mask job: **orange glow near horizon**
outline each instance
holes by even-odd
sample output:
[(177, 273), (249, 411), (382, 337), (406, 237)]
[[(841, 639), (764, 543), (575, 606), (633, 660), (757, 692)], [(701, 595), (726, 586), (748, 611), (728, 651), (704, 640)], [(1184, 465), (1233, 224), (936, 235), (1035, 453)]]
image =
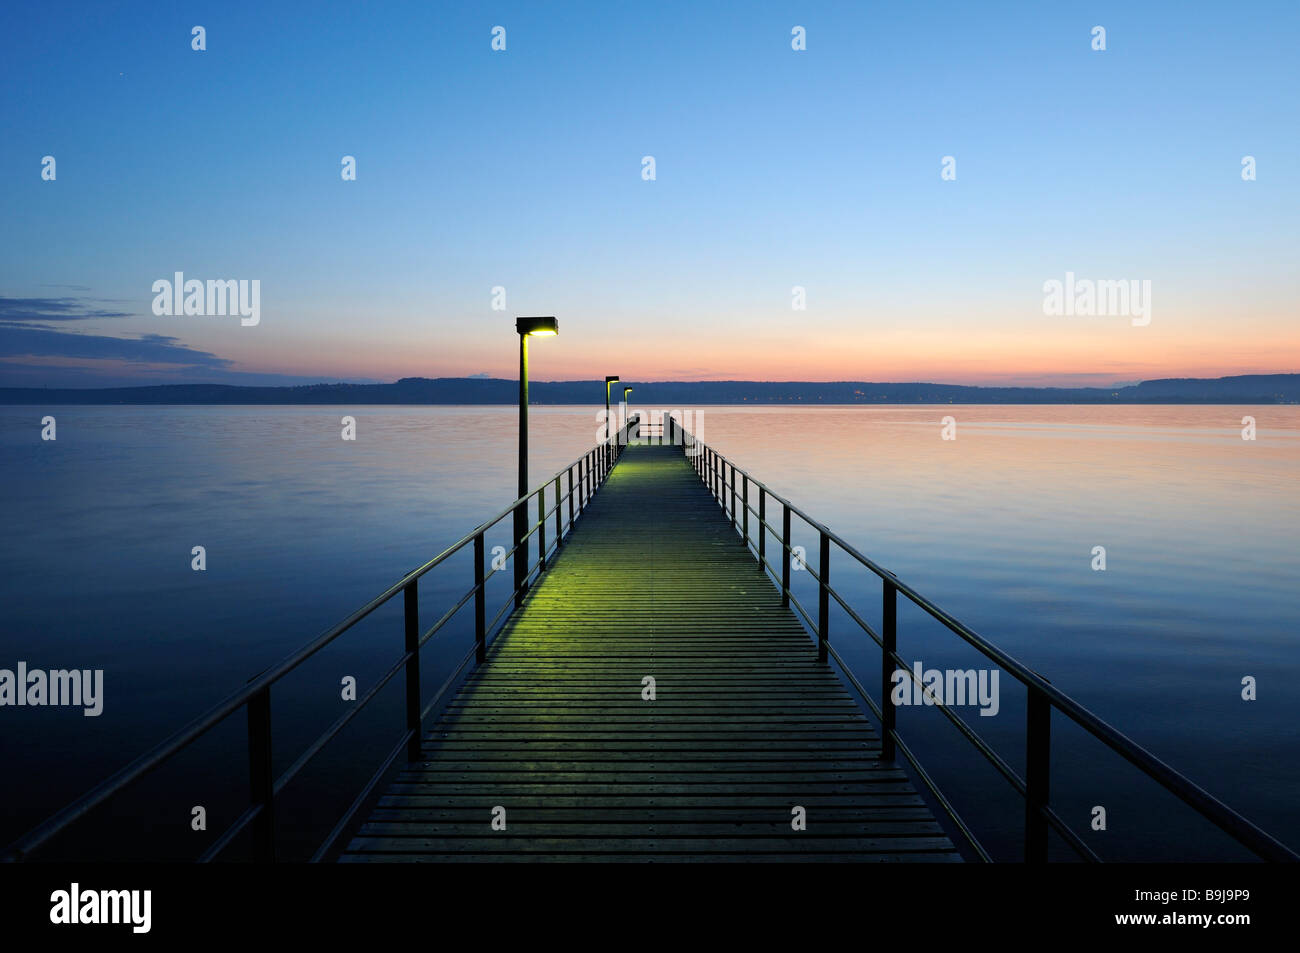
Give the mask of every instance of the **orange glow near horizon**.
[[(602, 380), (611, 363), (617, 363), (625, 380), (912, 381), (963, 384), (1059, 386), (1098, 385), (1166, 377), (1208, 377), (1300, 371), (1300, 335), (1279, 333), (1216, 337), (1186, 335), (1156, 327), (1132, 328), (1113, 321), (1105, 334), (1091, 328), (1063, 329), (1052, 335), (1028, 335), (1000, 329), (973, 334), (940, 328), (894, 328), (858, 337), (759, 333), (744, 339), (711, 332), (640, 337), (576, 331), (558, 338), (537, 355), (533, 372), (535, 380)], [(292, 350), (297, 359), (290, 363), (272, 362), (266, 353), (224, 351), (242, 370), (336, 379), (395, 380), (404, 377), (467, 377), (481, 374), (511, 380), (517, 371), (517, 338), (503, 333), (489, 343), (480, 335), (453, 348), (447, 341), (409, 341), (400, 346), (368, 340), (297, 341)]]
[[(959, 307), (952, 291), (935, 290), (933, 300), (905, 299), (869, 305), (838, 302), (801, 312), (776, 308), (748, 309), (744, 303), (708, 299), (664, 314), (622, 307), (596, 308), (585, 293), (549, 302), (540, 294), (522, 302), (518, 312), (555, 312), (565, 329), (533, 354), (531, 374), (536, 381), (602, 380), (613, 368), (626, 380), (657, 381), (723, 380), (921, 382), (1002, 386), (1102, 386), (1168, 377), (1213, 377), (1300, 372), (1300, 324), (1283, 307), (1285, 290), (1254, 285), (1251, 297), (1208, 296), (1194, 303), (1156, 294), (1149, 325), (1135, 327), (1128, 316), (1045, 316), (1040, 294), (1026, 293), (1013, 301), (975, 293)], [(172, 320), (166, 327), (188, 346), (230, 360), (229, 372), (287, 375), (317, 381), (487, 376), (512, 380), (519, 370), (515, 312), (459, 313), (445, 305), (421, 312), (399, 307), (357, 321), (359, 302), (305, 303), (267, 315), (256, 329), (206, 320)], [(157, 333), (157, 319), (125, 319), (111, 326), (114, 333)]]

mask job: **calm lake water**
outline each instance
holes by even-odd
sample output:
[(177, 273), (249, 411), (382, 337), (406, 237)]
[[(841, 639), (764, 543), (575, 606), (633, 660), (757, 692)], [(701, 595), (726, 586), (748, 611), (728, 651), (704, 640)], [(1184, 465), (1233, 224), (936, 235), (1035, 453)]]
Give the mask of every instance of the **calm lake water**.
[[(1300, 688), (1300, 407), (893, 406), (889, 407), (705, 407), (702, 438), (1003, 649), (1294, 848), (1300, 843), (1300, 730), (1296, 717)], [(0, 667), (104, 669), (104, 713), (89, 719), (78, 709), (0, 707), (0, 842), (6, 842), (337, 621), (505, 506), (514, 495), (516, 416), (511, 408), (57, 407), (57, 442), (40, 440), (41, 407), (0, 407), (0, 499), (6, 543), (0, 551)], [(1245, 852), (1060, 716), (1053, 721), (1052, 799), (1057, 810), (1107, 859), (1237, 859)], [(92, 836), (58, 841), (50, 855), (193, 857), (247, 805), (244, 721), (236, 715), (193, 750), (102, 810)], [(273, 699), (277, 772), (344, 710), (339, 681), (350, 674), (364, 691), (402, 652), (401, 606), (396, 599), (277, 687)], [(279, 816), (288, 857), (310, 854), (402, 729), (400, 678), (285, 793)], [(934, 709), (901, 708), (899, 729), (996, 857), (1018, 856), (1022, 806), (1018, 797)], [(596, 437), (596, 408), (533, 409), (533, 479), (538, 482), (585, 451)], [(932, 669), (988, 667), (979, 655), (905, 603), (899, 612), (899, 653)], [(1018, 771), (1023, 769), (1024, 693), (1003, 673), (999, 715), (962, 714)], [(453, 559), (421, 583), (421, 623), (429, 627), (472, 582), (468, 559)], [(469, 645), (471, 618), (457, 619), (426, 653), (425, 691), (435, 691)], [(877, 691), (879, 662), (867, 639), (841, 613), (832, 619), (832, 640), (868, 687)], [(879, 581), (836, 555), (831, 580), (874, 626), (879, 620)], [(357, 417), (357, 441), (340, 440), (340, 415)], [(797, 596), (815, 607), (813, 583), (796, 573)], [(209, 832), (190, 830), (195, 805), (207, 809)], [(1242, 416), (1257, 419), (1258, 440), (1242, 440)], [(941, 417), (956, 417), (956, 440), (941, 440)], [(192, 547), (206, 549), (207, 571), (191, 570)], [(1257, 701), (1240, 697), (1246, 675), (1258, 681)], [(1106, 831), (1089, 829), (1097, 806), (1106, 809)], [(1096, 546), (1106, 547), (1106, 571), (1092, 569)], [(795, 533), (815, 561), (816, 537)], [(500, 586), (489, 595), (489, 613), (505, 598)]]

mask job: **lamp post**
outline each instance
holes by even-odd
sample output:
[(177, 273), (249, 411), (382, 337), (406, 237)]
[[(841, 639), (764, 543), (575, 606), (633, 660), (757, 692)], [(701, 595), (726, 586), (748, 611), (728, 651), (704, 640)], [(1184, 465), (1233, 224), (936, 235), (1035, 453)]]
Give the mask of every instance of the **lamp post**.
[(633, 391), (632, 387), (625, 386), (623, 389), (623, 425), (627, 426), (627, 409), (628, 395)]
[(554, 336), (558, 334), (558, 320), (553, 316), (538, 317), (518, 317), (516, 323), (516, 329), (520, 339), (518, 497), (521, 501), (515, 508), (513, 521), (515, 545), (514, 560), (515, 608), (521, 607), (528, 574), (527, 517), (527, 503), (521, 499), (529, 493), (528, 478), (528, 337), (533, 336)]
[(610, 414), (611, 384), (620, 381), (619, 375), (605, 377), (605, 407), (606, 413), (605, 422), (606, 440), (604, 450), (606, 473), (610, 469), (612, 462), (612, 449), (610, 445), (613, 437)]

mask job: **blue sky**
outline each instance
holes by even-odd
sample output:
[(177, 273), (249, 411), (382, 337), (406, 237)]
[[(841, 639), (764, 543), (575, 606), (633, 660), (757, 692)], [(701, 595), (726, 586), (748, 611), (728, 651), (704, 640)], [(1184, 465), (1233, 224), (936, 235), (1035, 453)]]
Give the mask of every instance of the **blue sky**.
[[(514, 314), (558, 314), (562, 333), (535, 362), (538, 378), (598, 378), (613, 359), (626, 377), (1081, 382), (1299, 369), (1300, 133), (1299, 4), (1283, 3), (427, 4), (40, 4), (4, 13), (0, 162), (0, 384), (383, 378), (514, 373)], [(1065, 320), (1044, 317), (1042, 283), (1070, 271), (1100, 279), (1150, 279), (1156, 291), (1149, 328), (1110, 317)], [(198, 279), (260, 279), (263, 317), (257, 328), (216, 316), (154, 316), (151, 284), (178, 271)], [(340, 180), (341, 156), (357, 157), (357, 181)], [(1241, 156), (1256, 156), (1258, 180), (1241, 181)], [(790, 49), (792, 26), (807, 28), (807, 51)], [(956, 157), (956, 181), (939, 179), (942, 156)], [(492, 26), (506, 27), (507, 50), (490, 50)], [(1092, 26), (1106, 26), (1107, 51), (1091, 49)], [(492, 287), (507, 288), (506, 312), (490, 309)], [(41, 180), (42, 156), (57, 158), (57, 180)], [(641, 179), (641, 156), (656, 157), (656, 181)], [(807, 288), (807, 311), (791, 310), (794, 285)], [(205, 26), (207, 50), (191, 50), (193, 25)]]

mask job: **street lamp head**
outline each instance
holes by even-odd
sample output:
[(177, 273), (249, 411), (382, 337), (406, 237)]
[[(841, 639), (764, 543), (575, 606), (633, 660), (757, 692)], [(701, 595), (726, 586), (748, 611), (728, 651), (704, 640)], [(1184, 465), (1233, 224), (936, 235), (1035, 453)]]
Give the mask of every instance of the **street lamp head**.
[(517, 332), (522, 336), (553, 336), (558, 335), (558, 320), (553, 316), (539, 316), (535, 317), (517, 317), (516, 326)]
[(626, 400), (627, 395), (633, 391), (633, 387), (624, 387), (624, 399)]
[(613, 375), (611, 376), (606, 376), (605, 380), (607, 384), (618, 382), (621, 378), (617, 375)]

